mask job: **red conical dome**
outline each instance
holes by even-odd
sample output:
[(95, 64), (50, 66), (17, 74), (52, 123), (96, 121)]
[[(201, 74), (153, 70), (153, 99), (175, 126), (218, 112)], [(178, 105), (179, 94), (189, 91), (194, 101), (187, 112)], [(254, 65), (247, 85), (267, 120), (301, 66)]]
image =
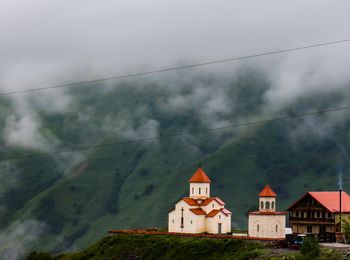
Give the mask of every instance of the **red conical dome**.
[(190, 178), (189, 182), (192, 183), (211, 183), (211, 181), (204, 171), (203, 171), (201, 167), (200, 166), (191, 178)]
[(269, 185), (266, 185), (264, 189), (259, 193), (259, 197), (275, 197), (277, 196), (275, 192), (271, 189)]

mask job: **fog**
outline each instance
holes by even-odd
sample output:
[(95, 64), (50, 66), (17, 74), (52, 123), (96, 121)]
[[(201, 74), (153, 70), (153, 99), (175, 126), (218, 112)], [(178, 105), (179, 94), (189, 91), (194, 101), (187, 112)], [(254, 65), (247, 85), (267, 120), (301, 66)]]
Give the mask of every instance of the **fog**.
[[(348, 12), (350, 5), (348, 1), (331, 2), (325, 1), (295, 1), (288, 3), (277, 1), (267, 1), (263, 3), (256, 1), (223, 1), (219, 3), (210, 1), (103, 1), (81, 0), (73, 1), (15, 0), (3, 0), (0, 5), (0, 90), (4, 92), (49, 86), (106, 77), (213, 60), (230, 58), (312, 44), (345, 39), (350, 37), (348, 26), (350, 19)], [(235, 110), (235, 103), (228, 99), (226, 91), (228, 87), (226, 80), (243, 67), (255, 68), (264, 72), (271, 86), (263, 95), (265, 105), (260, 116), (272, 116), (302, 97), (341, 91), (348, 87), (350, 76), (347, 70), (350, 65), (350, 42), (340, 44), (252, 59), (248, 61), (238, 61), (188, 70), (185, 74), (168, 72), (163, 76), (153, 75), (141, 77), (140, 81), (163, 80), (163, 85), (172, 86), (165, 90), (174, 94), (162, 105), (169, 111), (185, 111), (189, 104), (203, 104), (199, 112), (202, 120), (210, 127), (225, 125), (227, 116)], [(50, 112), (64, 113), (74, 101), (65, 89), (6, 96), (15, 102), (16, 113), (7, 117), (4, 137), (8, 144), (47, 151), (58, 146), (59, 142), (54, 136), (44, 137), (39, 132), (41, 122), (34, 108)], [(130, 121), (134, 115), (129, 114), (110, 125), (107, 118), (103, 128), (109, 131), (113, 128), (125, 133), (126, 138), (141, 134), (143, 129), (149, 133), (157, 134), (158, 123), (151, 118), (144, 118), (145, 126), (130, 127)], [(201, 73), (215, 75), (219, 82), (212, 84), (202, 84), (192, 78)], [(186, 96), (177, 91), (179, 81), (193, 83), (195, 90)], [(141, 108), (135, 111), (142, 116)], [(101, 87), (108, 89), (108, 84)]]
[[(160, 0), (139, 1), (85, 0), (66, 1), (24, 0), (1, 0), (0, 8), (0, 93), (36, 88), (158, 69), (201, 62), (231, 58), (350, 38), (350, 1), (309, 1), (263, 1), (244, 0), (236, 1), (180, 0), (176, 1)], [(350, 42), (233, 62), (135, 78), (132, 80), (149, 87), (145, 82), (154, 82), (162, 86), (167, 94), (163, 100), (154, 98), (154, 105), (161, 108), (170, 115), (176, 113), (186, 114), (194, 109), (204, 125), (211, 128), (232, 124), (232, 120), (239, 122), (279, 116), (287, 108), (302, 98), (315, 96), (346, 93), (350, 85)], [(46, 152), (61, 149), (61, 141), (55, 135), (41, 132), (42, 122), (37, 110), (49, 113), (67, 113), (76, 101), (66, 88), (1, 96), (13, 102), (14, 112), (4, 118), (4, 130), (1, 135), (6, 145)], [(143, 106), (124, 111), (116, 118), (106, 115), (102, 126), (90, 126), (89, 121), (94, 111), (92, 106), (79, 112), (77, 121), (104, 133), (117, 133), (126, 138), (137, 139), (159, 136), (159, 122), (149, 115), (147, 107)], [(250, 70), (262, 73), (270, 85), (261, 96), (263, 104), (258, 114), (243, 117), (235, 110), (242, 101), (227, 94), (233, 88), (229, 83), (243, 71)], [(4, 233), (0, 235), (0, 241), (9, 246), (0, 256), (10, 259), (19, 259), (27, 250), (29, 244), (42, 234), (45, 224), (31, 220), (20, 223), (15, 223)], [(310, 135), (322, 138), (333, 135), (333, 127), (342, 123), (347, 114), (337, 112), (328, 117), (306, 119), (290, 132), (291, 140), (296, 144), (300, 138)], [(9, 176), (9, 169), (15, 171), (10, 163), (0, 165), (1, 172), (0, 179), (7, 179), (6, 186), (15, 185), (18, 174)], [(69, 165), (73, 165), (84, 157), (80, 154), (73, 155), (65, 154), (57, 158), (63, 163), (62, 170)], [(324, 108), (350, 105), (346, 94), (336, 104), (325, 104)], [(110, 81), (98, 86), (101, 90), (108, 91), (117, 85), (118, 81)], [(317, 109), (310, 106), (300, 111), (307, 112)], [(202, 77), (213, 77), (213, 81), (202, 81)], [(187, 136), (191, 141), (195, 136)]]

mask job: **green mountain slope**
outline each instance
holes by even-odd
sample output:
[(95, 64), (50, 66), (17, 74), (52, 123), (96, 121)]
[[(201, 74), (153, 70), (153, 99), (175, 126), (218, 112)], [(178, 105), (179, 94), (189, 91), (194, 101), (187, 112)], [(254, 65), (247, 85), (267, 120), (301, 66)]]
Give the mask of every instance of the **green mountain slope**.
[[(204, 86), (216, 86), (217, 79), (209, 77), (202, 78), (195, 82), (178, 84), (176, 92), (156, 82), (136, 83), (124, 83), (105, 92), (95, 88), (78, 88), (71, 92), (74, 102), (67, 111), (52, 113), (32, 106), (41, 119), (41, 133), (57, 138), (60, 142), (56, 149), (83, 147), (94, 145), (122, 142), (118, 145), (108, 145), (98, 149), (86, 149), (81, 151), (14, 161), (7, 168), (2, 164), (3, 173), (9, 175), (12, 166), (18, 175), (14, 184), (2, 187), (0, 199), (1, 205), (1, 222), (4, 234), (12, 227), (31, 219), (45, 224), (45, 229), (30, 248), (58, 251), (85, 247), (106, 235), (108, 229), (143, 227), (167, 227), (167, 213), (179, 198), (188, 194), (188, 181), (200, 162), (212, 180), (212, 195), (221, 197), (232, 212), (233, 227), (246, 228), (246, 212), (257, 207), (257, 194), (265, 184), (270, 184), (278, 194), (277, 208), (284, 211), (288, 205), (308, 190), (337, 189), (337, 166), (345, 148), (349, 145), (349, 123), (345, 118), (334, 124), (331, 134), (319, 135), (311, 131), (330, 119), (325, 115), (312, 122), (316, 126), (300, 133), (300, 126), (308, 125), (309, 121), (305, 118), (231, 129), (171, 137), (167, 136), (186, 131), (256, 120), (262, 117), (264, 106), (263, 96), (269, 85), (262, 75), (249, 72), (226, 82), (222, 91), (231, 101), (229, 109), (220, 108), (221, 98), (215, 105), (214, 114), (208, 108), (213, 106), (191, 98)], [(337, 103), (348, 96), (344, 93), (320, 98), (304, 98), (279, 113), (291, 115)], [(2, 140), (2, 158), (24, 155), (38, 151), (12, 146)], [(152, 136), (160, 134), (160, 139), (146, 142), (123, 142)], [(172, 110), (170, 105), (178, 100), (179, 96), (187, 102)], [(344, 184), (349, 180), (345, 161), (343, 162)], [(10, 112), (15, 109), (5, 100), (1, 104)], [(0, 127), (5, 128), (5, 122), (0, 120)]]

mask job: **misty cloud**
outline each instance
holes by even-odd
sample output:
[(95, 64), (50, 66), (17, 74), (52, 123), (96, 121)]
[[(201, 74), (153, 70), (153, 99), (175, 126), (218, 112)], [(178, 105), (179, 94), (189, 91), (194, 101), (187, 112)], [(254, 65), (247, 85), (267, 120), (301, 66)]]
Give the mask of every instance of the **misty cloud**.
[(22, 259), (28, 254), (36, 240), (42, 235), (44, 234), (46, 226), (44, 223), (39, 222), (35, 220), (26, 220), (26, 221), (14, 223), (7, 231), (0, 233), (0, 256), (2, 259), (15, 260)]
[(23, 147), (29, 149), (36, 149), (46, 151), (50, 151), (51, 149), (57, 141), (52, 139), (51, 142), (40, 133), (40, 124), (37, 123), (38, 119), (37, 119), (32, 116), (28, 115), (17, 119), (14, 115), (7, 118), (5, 130), (4, 132), (7, 145), (18, 146)]

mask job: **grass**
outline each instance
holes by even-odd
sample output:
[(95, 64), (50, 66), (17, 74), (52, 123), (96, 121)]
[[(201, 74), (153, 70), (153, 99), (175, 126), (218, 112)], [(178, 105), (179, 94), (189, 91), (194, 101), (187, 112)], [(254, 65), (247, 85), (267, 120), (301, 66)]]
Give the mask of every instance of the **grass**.
[[(162, 138), (150, 144), (128, 144), (107, 147), (86, 152), (83, 162), (79, 162), (72, 170), (63, 174), (51, 159), (26, 160), (22, 163), (14, 161), (15, 166), (20, 170), (19, 185), (15, 185), (6, 196), (0, 196), (0, 200), (5, 207), (0, 208), (0, 221), (5, 225), (28, 219), (50, 219), (60, 216), (54, 223), (63, 224), (59, 234), (46, 234), (38, 244), (37, 250), (49, 250), (72, 247), (81, 249), (104, 237), (108, 229), (155, 227), (167, 227), (167, 213), (178, 199), (188, 195), (188, 181), (200, 161), (212, 180), (211, 195), (221, 197), (232, 212), (233, 227), (237, 229), (245, 229), (247, 224), (247, 211), (257, 208), (258, 199), (257, 194), (265, 184), (270, 184), (278, 194), (277, 209), (284, 210), (303, 193), (310, 190), (334, 190), (337, 186), (337, 179), (335, 175), (336, 160), (339, 153), (335, 139), (327, 138), (301, 137), (297, 144), (291, 141), (289, 134), (296, 129), (300, 121), (274, 123), (252, 127), (173, 138)], [(161, 137), (181, 130), (207, 128), (198, 116), (197, 105), (188, 111), (171, 113), (156, 101), (172, 99), (162, 86), (139, 87), (129, 85), (121, 86), (105, 93), (90, 88), (78, 89), (73, 94), (75, 98), (74, 105), (64, 114), (40, 113), (44, 130), (54, 134), (62, 143), (63, 147), (75, 147), (126, 140), (124, 136), (118, 136), (119, 131), (112, 132), (108, 135), (101, 129), (105, 122), (117, 122), (126, 118), (136, 128), (144, 124), (145, 118), (155, 119), (160, 125)], [(250, 75), (232, 82), (231, 97), (235, 109), (226, 119), (231, 122), (249, 120), (250, 116), (258, 114), (262, 100), (261, 84), (265, 84), (263, 79), (255, 78)], [(337, 137), (347, 148), (350, 143), (348, 132), (349, 126), (345, 124), (337, 129)], [(44, 211), (42, 206), (49, 201), (51, 205), (49, 215)], [(76, 168), (86, 161), (89, 165), (77, 174)], [(344, 176), (344, 184), (349, 183), (349, 171), (347, 167)], [(61, 238), (69, 238), (70, 245), (61, 242)], [(138, 115), (138, 111), (141, 107), (145, 114)], [(141, 134), (136, 134), (136, 139), (146, 137)], [(187, 91), (194, 91), (197, 87), (191, 86)], [(84, 117), (80, 118), (79, 114), (88, 116), (88, 122)], [(289, 108), (298, 112), (298, 106)], [(5, 124), (0, 119), (0, 129)], [(313, 102), (308, 102), (309, 106), (313, 106)], [(34, 184), (41, 184), (38, 188)]]
[(167, 259), (171, 260), (176, 259), (238, 259), (252, 259), (264, 254), (265, 250), (261, 244), (249, 241), (225, 239), (184, 238), (171, 236), (139, 235), (117, 235), (105, 238), (91, 247), (79, 253), (63, 254), (55, 257), (54, 259), (61, 260), (104, 259)]

